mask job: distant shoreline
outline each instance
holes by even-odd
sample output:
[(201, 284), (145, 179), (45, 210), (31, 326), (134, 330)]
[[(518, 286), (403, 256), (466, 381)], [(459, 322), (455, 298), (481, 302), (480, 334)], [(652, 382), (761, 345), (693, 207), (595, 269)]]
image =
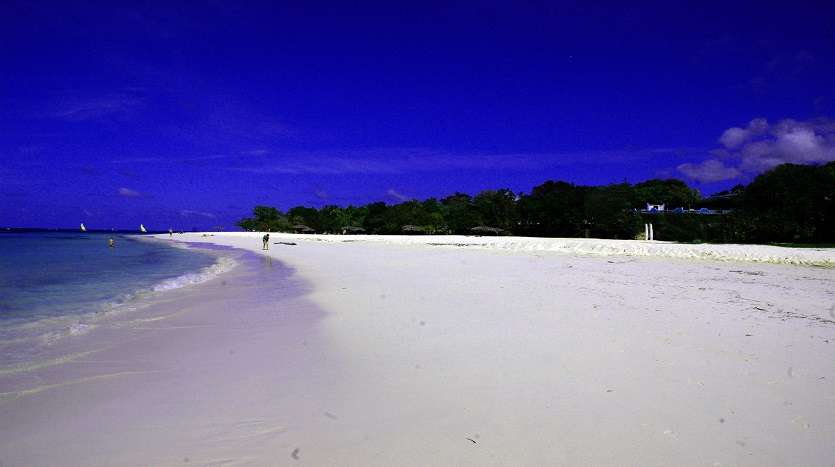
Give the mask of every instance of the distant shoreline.
[[(349, 237), (355, 240), (368, 237), (403, 238), (421, 237), (478, 238), (522, 238), (548, 240), (559, 239), (563, 240), (628, 241), (642, 242), (643, 240), (572, 237), (526, 237), (502, 235), (498, 236), (484, 235), (466, 235), (446, 234), (424, 235), (392, 234), (375, 235), (371, 234), (348, 235), (338, 234), (298, 234), (287, 232), (255, 232), (234, 230), (236, 231), (173, 231), (174, 236), (187, 234), (191, 235), (210, 236), (218, 234), (264, 234), (268, 233), (275, 236), (296, 235), (313, 237), (320, 236), (331, 238)], [(150, 230), (144, 233), (133, 230), (113, 230), (89, 229), (84, 232), (70, 228), (34, 228), (0, 227), (0, 234), (7, 233), (49, 233), (108, 234), (147, 236), (169, 235), (167, 230), (162, 231)], [(738, 245), (742, 247), (768, 247), (810, 249), (830, 249), (835, 250), (835, 244), (829, 243), (744, 243), (722, 242), (687, 242), (665, 241), (658, 240), (653, 242), (660, 243), (682, 245)]]
[(114, 230), (106, 229), (88, 229), (85, 231), (81, 231), (77, 228), (54, 228), (4, 227), (0, 227), (0, 234), (5, 233), (47, 233), (51, 232), (60, 233), (96, 234), (100, 233), (107, 234), (124, 234), (149, 235), (167, 234), (168, 230), (160, 231), (156, 231), (150, 230), (144, 233), (137, 230), (118, 229)]
[(519, 237), (507, 236), (416, 235), (349, 235), (327, 234), (297, 234), (273, 232), (197, 232), (187, 234), (176, 239), (182, 241), (193, 239), (204, 242), (207, 237), (229, 238), (249, 238), (254, 244), (259, 243), (262, 236), (267, 233), (271, 235), (271, 243), (279, 240), (311, 242), (346, 243), (356, 242), (405, 246), (456, 247), (465, 247), (510, 252), (544, 252), (598, 256), (626, 256), (700, 260), (735, 261), (750, 263), (766, 263), (835, 268), (835, 248), (807, 247), (802, 248), (781, 245), (684, 243), (658, 241), (579, 238)]

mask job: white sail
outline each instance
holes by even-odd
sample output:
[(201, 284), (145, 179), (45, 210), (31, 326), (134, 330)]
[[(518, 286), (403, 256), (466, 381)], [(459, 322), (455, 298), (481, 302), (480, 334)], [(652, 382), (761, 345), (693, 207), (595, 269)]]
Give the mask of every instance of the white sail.
[(143, 224), (140, 224), (140, 230), (142, 233), (146, 233), (147, 231)]
[(83, 222), (82, 224), (81, 222), (80, 227), (81, 232), (86, 232), (87, 230)]

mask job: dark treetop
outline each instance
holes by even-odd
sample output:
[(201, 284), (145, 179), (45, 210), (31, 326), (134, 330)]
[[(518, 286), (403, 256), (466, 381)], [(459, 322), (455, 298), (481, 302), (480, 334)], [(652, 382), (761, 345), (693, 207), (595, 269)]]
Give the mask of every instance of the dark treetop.
[(257, 206), (252, 217), (242, 219), (237, 225), (246, 230), (344, 234), (411, 234), (517, 235), (561, 237), (588, 237), (626, 239), (642, 238), (645, 223), (653, 223), (656, 240), (687, 241), (782, 243), (835, 243), (835, 161), (822, 166), (784, 164), (759, 176), (748, 186), (739, 185), (705, 199), (679, 180), (652, 180), (632, 185), (625, 183), (600, 186), (585, 186), (549, 181), (537, 186), (528, 194), (516, 194), (507, 189), (483, 191), (473, 197), (459, 192), (441, 199), (411, 200), (392, 205), (378, 202), (358, 207), (327, 205), (319, 209), (301, 206), (295, 207), (284, 213), (273, 207)]

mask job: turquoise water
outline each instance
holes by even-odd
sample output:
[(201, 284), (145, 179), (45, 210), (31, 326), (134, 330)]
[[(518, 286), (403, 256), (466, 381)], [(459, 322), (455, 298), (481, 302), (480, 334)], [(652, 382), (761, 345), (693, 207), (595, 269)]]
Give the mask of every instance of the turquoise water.
[[(179, 287), (197, 282), (209, 275), (218, 258), (210, 253), (174, 247), (164, 242), (138, 240), (135, 236), (72, 232), (36, 232), (32, 233), (0, 233), (0, 350), (9, 351), (8, 344), (17, 343), (23, 346), (35, 346), (47, 344), (56, 336), (75, 334), (84, 329), (84, 321), (90, 321), (89, 317), (103, 314), (135, 301), (143, 294)], [(112, 237), (115, 241), (116, 247), (109, 249), (107, 240)]]

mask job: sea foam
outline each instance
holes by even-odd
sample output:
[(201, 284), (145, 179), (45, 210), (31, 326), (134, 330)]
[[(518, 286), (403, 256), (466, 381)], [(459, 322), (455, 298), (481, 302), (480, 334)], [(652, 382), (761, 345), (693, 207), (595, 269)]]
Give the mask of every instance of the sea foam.
[[(83, 336), (98, 328), (103, 320), (123, 313), (136, 311), (150, 304), (149, 299), (169, 291), (204, 283), (236, 267), (237, 263), (233, 258), (219, 255), (214, 263), (195, 272), (188, 273), (156, 283), (149, 287), (121, 295), (117, 299), (102, 303), (95, 309), (83, 314), (59, 315), (46, 317), (32, 321), (24, 321), (16, 324), (6, 323), (0, 334), (0, 349), (5, 357), (1, 359), (5, 363), (16, 361), (29, 361), (33, 358), (39, 359), (38, 355), (46, 349), (52, 347), (65, 338)], [(0, 374), (9, 369), (3, 365), (0, 369)]]

